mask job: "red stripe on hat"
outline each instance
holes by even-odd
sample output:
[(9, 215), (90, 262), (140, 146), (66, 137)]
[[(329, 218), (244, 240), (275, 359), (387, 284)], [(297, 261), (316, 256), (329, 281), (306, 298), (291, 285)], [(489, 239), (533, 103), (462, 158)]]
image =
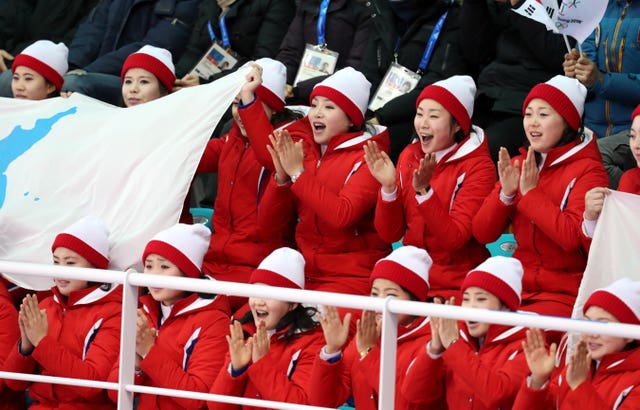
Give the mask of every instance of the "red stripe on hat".
[(257, 269), (252, 272), (248, 283), (262, 283), (267, 285), (287, 288), (302, 289), (299, 285), (287, 278), (275, 272), (269, 270), (263, 269)]
[(77, 253), (88, 261), (94, 266), (99, 269), (107, 269), (109, 262), (108, 258), (104, 255), (103, 255), (84, 241), (68, 233), (62, 233), (57, 235), (53, 243), (51, 249), (53, 253), (58, 247), (63, 247), (71, 250)]
[(520, 297), (511, 286), (493, 274), (487, 272), (475, 270), (468, 273), (461, 287), (462, 294), (468, 287), (477, 287), (489, 292), (497, 297), (512, 311), (516, 311), (520, 305)]
[(542, 99), (551, 105), (565, 120), (573, 130), (578, 130), (582, 122), (581, 118), (578, 111), (573, 103), (567, 95), (559, 89), (551, 85), (545, 83), (541, 83), (533, 87), (527, 96), (523, 104), (522, 111), (524, 116), (526, 113), (526, 108), (531, 100), (538, 98)]
[(419, 301), (426, 301), (429, 289), (428, 284), (419, 276), (415, 272), (400, 264), (394, 261), (386, 259), (382, 259), (376, 263), (369, 280), (370, 287), (372, 285), (374, 280), (378, 278), (387, 279), (399, 285), (406, 290), (414, 295)]
[(313, 88), (310, 98), (310, 103), (315, 96), (321, 96), (329, 99), (338, 105), (353, 122), (356, 127), (360, 128), (364, 121), (364, 115), (358, 106), (345, 95), (335, 89), (328, 86), (319, 84)]
[(127, 58), (124, 63), (121, 72), (121, 80), (123, 83), (127, 71), (132, 68), (141, 68), (150, 72), (155, 75), (168, 91), (171, 92), (176, 79), (175, 74), (160, 60), (148, 54), (136, 52), (130, 55)]
[(260, 85), (255, 91), (257, 96), (271, 108), (278, 112), (282, 112), (285, 106), (285, 102), (281, 100), (278, 96), (266, 87), (264, 85)]
[(455, 95), (445, 88), (438, 85), (429, 85), (423, 89), (423, 90), (416, 101), (416, 108), (423, 99), (433, 99), (442, 105), (456, 120), (464, 133), (468, 138), (471, 124), (471, 120), (466, 109)]
[[(638, 105), (634, 110), (631, 115), (631, 121), (633, 121), (636, 116), (640, 115), (640, 105)], [(639, 34), (640, 36), (640, 31)]]
[(605, 290), (597, 290), (589, 297), (583, 308), (583, 313), (586, 313), (587, 309), (592, 306), (598, 306), (610, 313), (622, 323), (640, 325), (640, 320), (630, 308), (627, 304), (622, 301), (619, 297)]
[(177, 266), (187, 277), (194, 278), (199, 278), (201, 273), (200, 268), (193, 263), (190, 259), (179, 250), (173, 246), (165, 242), (157, 240), (152, 240), (147, 245), (143, 253), (142, 262), (145, 266), (146, 257), (151, 254), (156, 254), (167, 259)]
[(61, 91), (64, 79), (55, 69), (41, 61), (27, 54), (18, 54), (15, 58), (12, 67), (12, 74), (18, 66), (24, 66), (33, 69), (54, 85), (58, 91)]

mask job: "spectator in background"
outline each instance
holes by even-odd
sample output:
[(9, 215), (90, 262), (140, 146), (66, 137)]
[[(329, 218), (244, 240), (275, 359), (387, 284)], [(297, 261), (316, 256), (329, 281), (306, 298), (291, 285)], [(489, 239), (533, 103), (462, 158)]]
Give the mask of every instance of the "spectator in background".
[(522, 125), (522, 104), (527, 94), (534, 85), (547, 81), (555, 75), (562, 74), (563, 55), (568, 51), (563, 36), (548, 30), (545, 25), (511, 10), (522, 7), (524, 0), (464, 0), (460, 16), (462, 53), (473, 67), (474, 75), (478, 75), (478, 90), (473, 121), (486, 130), (490, 153), (495, 163), (498, 159), (499, 147), (506, 147), (510, 155), (516, 155), (520, 147), (524, 145), (526, 138)]
[(627, 0), (610, 0), (608, 4), (605, 14), (597, 28), (584, 42), (582, 56), (575, 50), (565, 55), (564, 69), (565, 75), (576, 78), (588, 88), (588, 94), (585, 106), (585, 125), (594, 130), (599, 139), (598, 143), (609, 178), (609, 186), (615, 190), (624, 171), (634, 167), (634, 161), (628, 146), (628, 133), (631, 126), (631, 113), (640, 102), (640, 38), (638, 34), (640, 29), (640, 4)]
[[(361, 70), (372, 84), (372, 96), (393, 62), (396, 62), (414, 73), (420, 71), (418, 84), (411, 92), (395, 97), (374, 112), (367, 115), (372, 123), (387, 126), (391, 140), (390, 156), (394, 162), (402, 150), (410, 142), (413, 129), (413, 116), (416, 99), (425, 86), (457, 74), (465, 74), (468, 68), (462, 57), (462, 52), (459, 40), (459, 5), (448, 0), (371, 0), (367, 2), (373, 21), (373, 27), (363, 58)], [(431, 55), (424, 68), (420, 69), (422, 58), (431, 39), (436, 42)], [(441, 19), (443, 24), (439, 32), (433, 29)]]
[(121, 91), (120, 73), (126, 58), (146, 44), (164, 48), (170, 51), (174, 58), (179, 58), (184, 49), (197, 16), (199, 0), (180, 0), (137, 2), (133, 0), (101, 1), (89, 18), (80, 25), (70, 45), (69, 59), (70, 71), (65, 77), (65, 86), (63, 91), (79, 92), (115, 105), (120, 101)]
[[(218, 41), (225, 48), (230, 47), (237, 61), (233, 69), (238, 68), (248, 61), (266, 57), (273, 58), (276, 54), (286, 32), (288, 26), (292, 19), (295, 8), (295, 0), (232, 0), (204, 0), (200, 2), (198, 18), (185, 51), (181, 58), (176, 62), (177, 87), (191, 86), (206, 82), (211, 82), (228, 74), (232, 70), (227, 70), (214, 75), (206, 80), (202, 79), (196, 74), (190, 74), (194, 68), (203, 57), (214, 41)], [(228, 36), (229, 45), (225, 44), (224, 30)]]
[(14, 57), (35, 41), (44, 39), (69, 44), (75, 32), (77, 26), (93, 8), (98, 0), (67, 0), (61, 1), (43, 0), (35, 1), (13, 0), (3, 0), (0, 11), (0, 97), (11, 97), (11, 74), (10, 69)]
[[(338, 53), (335, 71), (348, 66), (359, 69), (366, 44), (371, 31), (373, 22), (363, 0), (333, 0), (328, 5), (324, 30), (324, 41), (327, 49)], [(314, 85), (323, 80), (325, 76), (302, 81), (293, 88), (294, 81), (304, 53), (306, 44), (317, 45), (322, 41), (322, 29), (318, 32), (318, 24), (323, 0), (309, 0), (299, 2), (294, 19), (289, 27), (276, 58), (284, 63), (287, 68), (287, 100), (292, 104), (308, 104), (310, 95)]]

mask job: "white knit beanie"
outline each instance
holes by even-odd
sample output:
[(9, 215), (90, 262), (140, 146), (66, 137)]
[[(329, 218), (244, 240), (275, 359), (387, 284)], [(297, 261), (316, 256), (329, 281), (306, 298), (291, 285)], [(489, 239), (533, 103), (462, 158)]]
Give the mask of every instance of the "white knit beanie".
[(364, 115), (366, 111), (370, 93), (371, 83), (367, 80), (363, 74), (350, 67), (345, 67), (314, 86), (310, 98), (311, 102), (315, 96), (321, 96), (330, 99), (342, 109), (353, 122), (356, 127), (361, 127), (364, 121)]
[(517, 259), (509, 257), (499, 256), (495, 256), (489, 258), (468, 273), (461, 287), (463, 293), (468, 287), (477, 287), (489, 292), (497, 297), (512, 311), (516, 311), (520, 305), (521, 300), (523, 269), (521, 262)]
[(265, 258), (253, 272), (250, 277), (249, 283), (260, 283), (272, 286), (291, 288), (304, 289), (305, 283), (305, 277), (304, 272), (305, 262), (303, 256), (296, 250), (287, 247), (283, 247), (275, 250)]
[(525, 99), (522, 110), (523, 110), (523, 116), (530, 101), (536, 98), (542, 99), (552, 106), (567, 122), (573, 130), (578, 130), (582, 122), (582, 116), (584, 112), (584, 106), (587, 90), (577, 79), (559, 75), (557, 75), (548, 81), (534, 86)]
[(121, 81), (123, 81), (127, 71), (132, 68), (140, 68), (148, 71), (155, 75), (167, 90), (171, 92), (176, 79), (174, 65), (172, 61), (172, 55), (170, 51), (163, 48), (156, 47), (149, 45), (145, 45), (138, 51), (129, 55), (123, 65), (121, 72)]
[(468, 137), (471, 125), (471, 120), (473, 113), (476, 90), (476, 85), (474, 81), (470, 76), (464, 75), (457, 75), (434, 83), (424, 88), (416, 101), (416, 109), (422, 100), (427, 99), (433, 99), (442, 105), (456, 120), (460, 126), (464, 134)]
[(49, 40), (39, 40), (24, 49), (21, 53), (16, 56), (12, 65), (12, 74), (18, 66), (24, 66), (33, 69), (54, 85), (59, 92), (62, 88), (64, 75), (68, 69), (68, 49), (66, 45), (62, 43), (56, 44)]
[(51, 250), (53, 252), (59, 247), (67, 248), (79, 254), (94, 266), (99, 269), (107, 269), (109, 262), (108, 256), (109, 250), (108, 231), (104, 223), (100, 218), (93, 216), (86, 216), (70, 226), (57, 235), (53, 242)]
[(169, 228), (156, 234), (146, 246), (143, 253), (142, 260), (144, 265), (147, 256), (151, 254), (156, 254), (167, 259), (177, 266), (187, 277), (196, 278), (200, 277), (204, 256), (208, 249), (211, 235), (211, 231), (202, 224), (177, 224)]
[(583, 308), (584, 314), (590, 306), (598, 306), (610, 313), (622, 323), (633, 324), (640, 324), (640, 281), (634, 281), (628, 278), (623, 278), (618, 280), (606, 287), (594, 291), (588, 299)]
[(283, 111), (285, 104), (286, 74), (286, 68), (284, 64), (270, 58), (262, 58), (255, 61), (255, 63), (261, 66), (263, 70), (262, 77), (263, 82), (255, 92), (266, 104), (277, 112)]
[(418, 300), (425, 301), (429, 290), (429, 271), (433, 263), (431, 258), (427, 252), (423, 249), (408, 245), (399, 247), (386, 257), (380, 260), (376, 263), (370, 276), (370, 285), (372, 285), (374, 280), (378, 278), (387, 279), (397, 284), (415, 296)]

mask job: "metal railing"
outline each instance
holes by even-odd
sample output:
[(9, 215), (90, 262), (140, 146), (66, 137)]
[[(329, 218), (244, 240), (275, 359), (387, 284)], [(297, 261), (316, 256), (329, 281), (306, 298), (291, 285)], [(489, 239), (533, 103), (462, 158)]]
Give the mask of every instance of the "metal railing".
[(134, 380), (135, 347), (138, 288), (148, 286), (247, 297), (258, 297), (310, 304), (338, 306), (383, 312), (380, 368), (379, 409), (393, 409), (394, 403), (398, 314), (441, 317), (455, 319), (583, 333), (598, 334), (636, 339), (640, 340), (640, 326), (615, 323), (607, 323), (522, 313), (484, 310), (400, 300), (391, 297), (384, 299), (333, 293), (301, 290), (178, 277), (171, 277), (131, 272), (110, 271), (4, 261), (0, 261), (0, 272), (17, 275), (58, 277), (121, 284), (123, 289), (122, 330), (120, 344), (120, 366), (118, 383), (7, 372), (0, 372), (0, 378), (118, 390), (118, 409), (133, 409), (133, 393), (142, 393), (279, 409), (325, 409), (317, 407), (195, 392), (135, 385)]

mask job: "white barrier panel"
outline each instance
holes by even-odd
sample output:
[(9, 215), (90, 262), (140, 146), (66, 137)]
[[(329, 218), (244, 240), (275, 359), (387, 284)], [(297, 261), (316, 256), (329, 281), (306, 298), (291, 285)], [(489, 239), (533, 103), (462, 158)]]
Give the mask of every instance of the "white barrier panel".
[(323, 409), (316, 407), (266, 401), (144, 386), (133, 385), (135, 345), (135, 330), (138, 287), (150, 286), (236, 296), (259, 297), (310, 304), (338, 306), (383, 312), (382, 347), (379, 398), (379, 409), (392, 409), (394, 405), (395, 385), (395, 357), (397, 337), (397, 314), (409, 314), (417, 316), (430, 316), (555, 330), (607, 335), (640, 340), (640, 326), (615, 323), (607, 323), (502, 311), (492, 311), (418, 302), (397, 300), (391, 297), (384, 299), (333, 293), (261, 286), (228, 282), (124, 272), (0, 261), (0, 271), (17, 275), (60, 277), (98, 282), (123, 283), (123, 304), (120, 360), (121, 366), (119, 383), (111, 383), (87, 380), (0, 372), (0, 377), (4, 378), (112, 389), (119, 390), (118, 409), (131, 409), (133, 405), (133, 393), (138, 392), (229, 403), (285, 409)]

